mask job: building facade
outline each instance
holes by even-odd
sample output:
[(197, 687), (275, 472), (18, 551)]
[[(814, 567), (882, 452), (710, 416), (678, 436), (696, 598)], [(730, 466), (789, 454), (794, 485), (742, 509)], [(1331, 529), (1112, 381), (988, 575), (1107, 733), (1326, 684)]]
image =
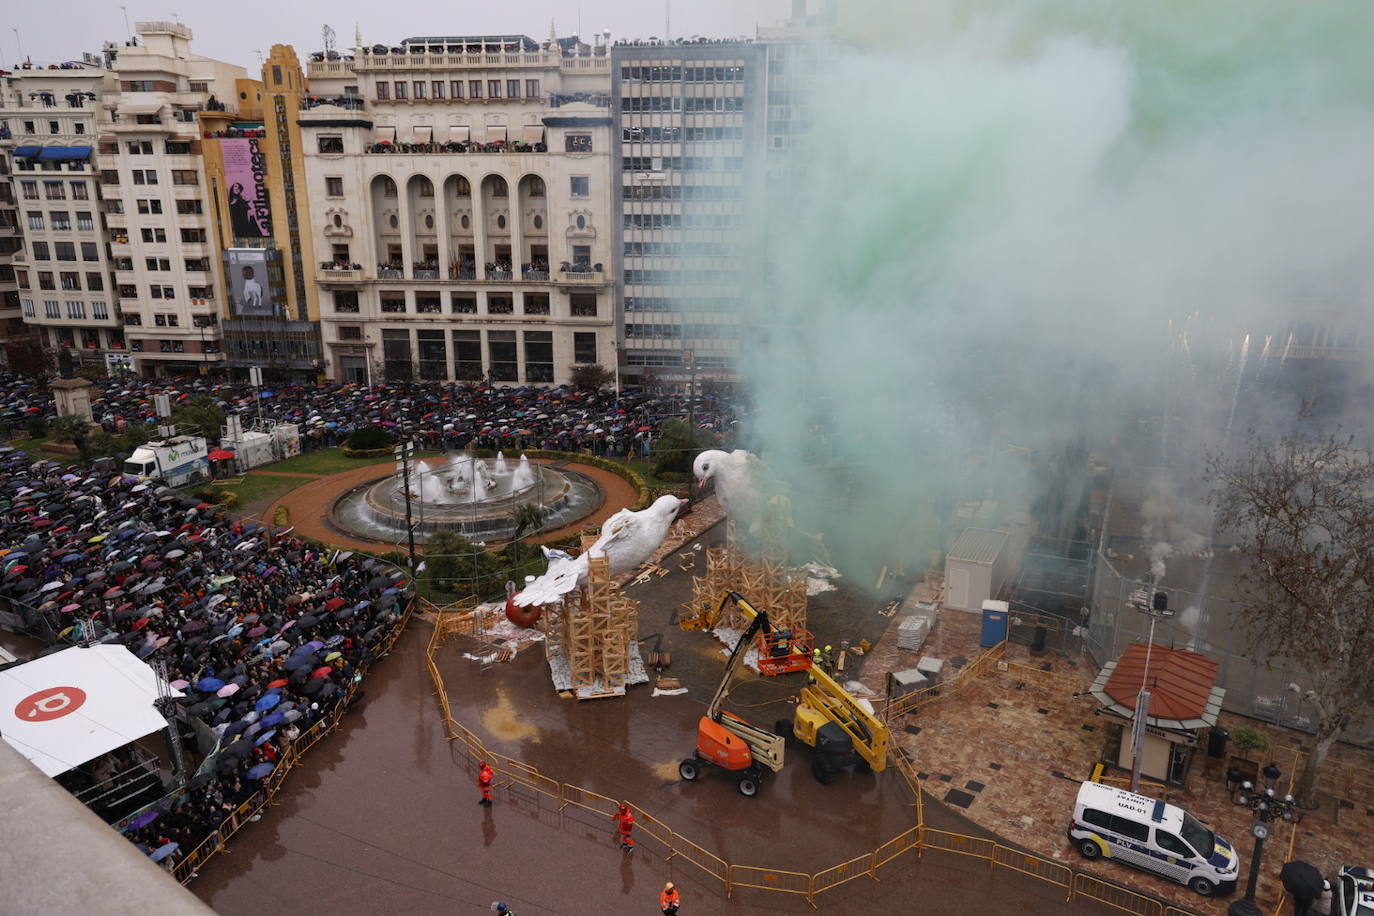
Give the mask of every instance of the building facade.
[(99, 125), (100, 105), (114, 90), (114, 77), (99, 57), (89, 55), (81, 61), (16, 70), (6, 75), (0, 117), (8, 134), (9, 183), (12, 213), (0, 231), (0, 246), (10, 269), (0, 273), (13, 278), (14, 296), (6, 289), (6, 307), (0, 315), (7, 331), (16, 332), (15, 317), (29, 326), (38, 356), (23, 360), (7, 345), (11, 364), (30, 372), (60, 367), (89, 367), (98, 371), (128, 364), (128, 351), (118, 319), (105, 240), (93, 149)]
[(746, 298), (757, 288), (763, 140), (764, 46), (746, 40), (687, 42), (622, 42), (612, 46), (612, 81), (618, 142), (613, 166), (616, 176), (616, 249), (621, 260), (620, 285), (623, 310), (624, 375), (643, 382), (676, 384), (707, 379), (732, 381), (740, 352), (741, 316)]
[(365, 382), (387, 379), (477, 380), (526, 384), (567, 383), (578, 366), (613, 367), (617, 355), (611, 172), (610, 60), (605, 45), (511, 35), (411, 38), (394, 47), (358, 43), (352, 55), (317, 53), (308, 67), (311, 97), (303, 101), (299, 119), (310, 218), (309, 236), (318, 258), (319, 305), (327, 374), (339, 380)]

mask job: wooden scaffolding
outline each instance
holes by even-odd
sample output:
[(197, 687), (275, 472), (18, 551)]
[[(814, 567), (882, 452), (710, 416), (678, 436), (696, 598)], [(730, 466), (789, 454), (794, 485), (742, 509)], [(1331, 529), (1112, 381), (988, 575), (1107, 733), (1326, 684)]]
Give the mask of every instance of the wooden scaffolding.
[[(587, 584), (565, 596), (561, 603), (546, 608), (543, 618), (546, 652), (555, 688), (572, 691), (579, 700), (624, 695), (627, 686), (648, 681), (639, 652), (638, 602), (625, 596), (610, 576), (608, 558), (589, 558)], [(594, 538), (583, 538), (584, 553), (594, 542)]]
[[(706, 575), (693, 577), (693, 602), (683, 610), (692, 615), (714, 606), (726, 591), (734, 591), (749, 600), (755, 607), (766, 611), (774, 626), (799, 630), (806, 629), (808, 597), (806, 575), (786, 566), (786, 528), (783, 523), (765, 524), (755, 550), (750, 550), (737, 536), (734, 522), (727, 521), (724, 547), (707, 549)], [(737, 611), (729, 610), (717, 626), (743, 631), (747, 625)]]

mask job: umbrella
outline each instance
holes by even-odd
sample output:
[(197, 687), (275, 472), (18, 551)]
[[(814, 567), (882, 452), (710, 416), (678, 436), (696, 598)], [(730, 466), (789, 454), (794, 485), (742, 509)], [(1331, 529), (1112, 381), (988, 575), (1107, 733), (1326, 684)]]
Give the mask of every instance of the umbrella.
[(260, 763), (249, 769), (245, 774), (246, 778), (254, 780), (261, 780), (271, 773), (274, 768), (274, 764), (270, 763)]
[(256, 747), (268, 742), (276, 733), (276, 729), (265, 731), (258, 735), (254, 743)]
[(321, 691), (327, 684), (332, 683), (326, 678), (316, 678), (309, 681), (302, 689), (305, 694), (312, 695)]
[(217, 678), (211, 677), (201, 679), (196, 685), (196, 690), (203, 692), (213, 692), (217, 691), (225, 686), (225, 682)]
[(277, 679), (267, 684), (266, 686), (268, 690), (276, 689), (287, 686), (288, 682), (286, 679)]
[(173, 680), (169, 685), (171, 688), (180, 690), (185, 688), (189, 685), (188, 681), (181, 679)]
[(230, 724), (224, 733), (227, 738), (238, 734), (246, 730), (251, 724), (241, 720)]
[(1280, 871), (1280, 878), (1285, 890), (1295, 898), (1314, 901), (1323, 894), (1323, 879), (1319, 869), (1304, 861), (1296, 860), (1284, 864)]
[(275, 712), (264, 717), (259, 724), (265, 728), (271, 728), (283, 722), (285, 718), (284, 713)]
[(264, 712), (276, 706), (281, 700), (280, 694), (270, 693), (259, 698), (255, 705), (255, 709), (259, 712)]
[(151, 853), (148, 857), (152, 862), (160, 862), (179, 848), (179, 843), (175, 842), (168, 842)]
[(256, 637), (261, 635), (267, 631), (267, 627), (259, 625), (247, 631), (247, 635), (250, 637)]
[(133, 818), (128, 824), (128, 829), (131, 830), (141, 829), (154, 821), (160, 816), (160, 812), (154, 810), (150, 810), (142, 813)]
[(345, 604), (345, 600), (340, 597), (334, 597), (325, 602), (324, 606), (326, 610), (333, 611), (341, 607)]
[(337, 651), (334, 651), (325, 656), (324, 661), (331, 662), (336, 659), (342, 657), (341, 653)]
[(233, 683), (229, 683), (218, 689), (217, 694), (220, 697), (229, 697), (236, 693), (241, 689), (241, 685)]
[(52, 581), (41, 587), (39, 591), (45, 593), (63, 587), (66, 583), (62, 581)]
[(333, 674), (334, 670), (331, 666), (322, 666), (312, 671), (311, 676), (313, 678), (322, 678)]

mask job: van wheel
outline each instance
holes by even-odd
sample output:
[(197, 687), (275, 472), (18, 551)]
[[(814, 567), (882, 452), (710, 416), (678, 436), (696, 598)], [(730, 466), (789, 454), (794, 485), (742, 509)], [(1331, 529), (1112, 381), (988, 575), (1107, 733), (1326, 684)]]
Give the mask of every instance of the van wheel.
[(689, 758), (682, 761), (679, 766), (679, 773), (682, 779), (686, 781), (692, 781), (696, 779), (699, 774), (699, 768), (697, 762), (693, 759)]
[(1203, 877), (1199, 876), (1191, 879), (1188, 883), (1188, 887), (1200, 896), (1207, 897), (1211, 896), (1215, 890), (1215, 885), (1210, 881)]
[(1094, 860), (1100, 858), (1102, 854), (1101, 848), (1096, 840), (1089, 838), (1078, 840), (1078, 848), (1081, 854), (1085, 859)]
[(757, 778), (752, 774), (748, 774), (741, 777), (738, 782), (738, 788), (741, 794), (747, 797), (754, 797), (757, 793), (759, 789), (759, 784)]

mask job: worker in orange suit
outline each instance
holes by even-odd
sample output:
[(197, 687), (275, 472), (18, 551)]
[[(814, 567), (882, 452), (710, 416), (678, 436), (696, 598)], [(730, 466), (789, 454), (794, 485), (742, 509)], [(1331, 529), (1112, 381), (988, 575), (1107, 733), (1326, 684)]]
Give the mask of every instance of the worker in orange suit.
[(486, 762), (482, 762), (480, 766), (478, 777), (478, 784), (482, 794), (482, 798), (478, 803), (483, 806), (492, 806), (492, 800), (491, 791), (494, 775), (494, 771)]
[(620, 842), (620, 848), (628, 853), (634, 850), (635, 845), (631, 835), (634, 823), (634, 818), (631, 810), (627, 804), (622, 802), (612, 816), (618, 826)]
[(676, 916), (679, 910), (680, 904), (680, 897), (678, 892), (672, 882), (667, 882), (660, 896), (660, 905), (662, 913), (666, 916)]

